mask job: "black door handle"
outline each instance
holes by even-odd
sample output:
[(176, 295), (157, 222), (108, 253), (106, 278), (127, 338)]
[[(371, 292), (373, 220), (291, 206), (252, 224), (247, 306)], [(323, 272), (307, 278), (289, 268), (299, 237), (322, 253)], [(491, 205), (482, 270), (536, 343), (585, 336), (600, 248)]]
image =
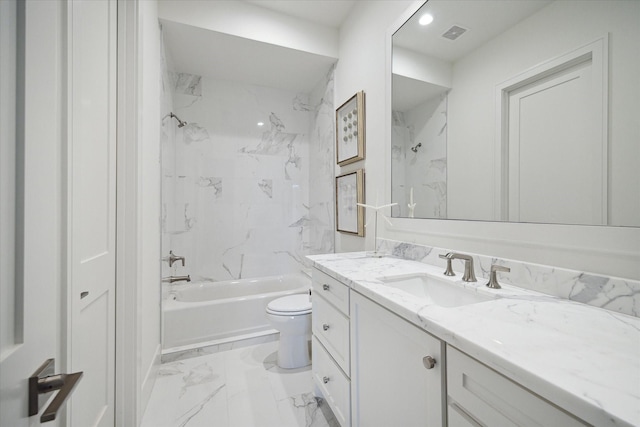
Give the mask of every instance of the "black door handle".
[(59, 391), (41, 416), (40, 421), (45, 422), (55, 420), (58, 411), (62, 406), (70, 395), (80, 379), (82, 378), (84, 372), (80, 372), (69, 374), (54, 374), (55, 370), (55, 359), (47, 359), (36, 371), (29, 379), (29, 390), (28, 415), (32, 416), (37, 414), (48, 398), (51, 392)]

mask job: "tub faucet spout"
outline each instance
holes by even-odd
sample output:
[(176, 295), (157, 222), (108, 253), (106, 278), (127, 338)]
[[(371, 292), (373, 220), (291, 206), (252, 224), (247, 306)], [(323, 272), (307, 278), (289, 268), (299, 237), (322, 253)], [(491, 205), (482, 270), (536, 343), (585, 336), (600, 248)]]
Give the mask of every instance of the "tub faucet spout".
[(185, 276), (171, 276), (163, 278), (162, 277), (162, 282), (169, 283), (173, 283), (179, 281), (183, 281), (190, 282), (191, 280), (189, 275)]

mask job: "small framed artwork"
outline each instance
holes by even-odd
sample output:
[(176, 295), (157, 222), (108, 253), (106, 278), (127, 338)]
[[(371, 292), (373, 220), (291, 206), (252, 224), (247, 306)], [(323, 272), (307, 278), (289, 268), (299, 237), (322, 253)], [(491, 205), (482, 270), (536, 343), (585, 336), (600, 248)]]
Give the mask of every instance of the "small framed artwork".
[(365, 155), (365, 95), (363, 91), (360, 91), (339, 107), (336, 111), (336, 143), (337, 163), (341, 166), (346, 165), (364, 159)]
[(364, 235), (364, 208), (356, 204), (359, 203), (364, 203), (364, 169), (336, 177), (336, 228), (338, 232), (347, 233), (363, 237)]

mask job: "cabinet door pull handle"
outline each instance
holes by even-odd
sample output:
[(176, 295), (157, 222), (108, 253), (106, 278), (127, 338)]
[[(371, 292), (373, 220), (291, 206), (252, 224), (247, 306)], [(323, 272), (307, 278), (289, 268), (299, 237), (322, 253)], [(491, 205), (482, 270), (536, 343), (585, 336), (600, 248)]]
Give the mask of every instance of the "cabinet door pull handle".
[(425, 356), (423, 359), (423, 363), (426, 369), (430, 369), (434, 368), (436, 364), (436, 360), (433, 357), (429, 356)]
[(324, 325), (323, 323), (323, 330), (326, 331), (331, 327), (329, 325), (325, 323)]
[(326, 384), (329, 382), (330, 378), (326, 376), (324, 376), (323, 379), (323, 383)]
[(329, 291), (330, 287), (328, 284), (323, 284), (322, 288), (323, 288), (324, 291)]

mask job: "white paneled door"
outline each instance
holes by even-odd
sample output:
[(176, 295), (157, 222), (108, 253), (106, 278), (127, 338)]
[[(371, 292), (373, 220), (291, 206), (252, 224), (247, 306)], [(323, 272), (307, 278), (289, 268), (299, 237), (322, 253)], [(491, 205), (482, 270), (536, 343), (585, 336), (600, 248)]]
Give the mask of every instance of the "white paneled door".
[(39, 425), (39, 417), (28, 417), (27, 379), (46, 359), (55, 358), (58, 373), (61, 367), (60, 320), (61, 258), (60, 239), (61, 205), (60, 165), (61, 161), (60, 97), (59, 90), (61, 76), (59, 64), (60, 53), (61, 19), (59, 7), (53, 2), (37, 2), (0, 1), (0, 57), (2, 92), (0, 99), (2, 180), (1, 193), (0, 237), (2, 244), (0, 293), (0, 426), (21, 427)]
[(115, 253), (116, 35), (116, 2), (87, 0), (61, 1), (4, 1), (0, 2), (1, 29), (0, 48), (2, 63), (0, 112), (2, 139), (0, 154), (2, 180), (0, 228), (2, 245), (0, 272), (0, 426), (20, 427), (40, 425), (43, 410), (49, 406), (54, 393), (35, 416), (28, 416), (28, 379), (46, 359), (55, 359), (55, 374), (82, 371), (83, 375), (66, 404), (46, 426), (66, 425), (83, 427), (114, 425)]
[(70, 426), (114, 426), (115, 296), (115, 251), (116, 125), (116, 42), (117, 5), (115, 1), (74, 0), (67, 3), (68, 41), (68, 110), (69, 114), (67, 142), (67, 255), (69, 320), (67, 325), (69, 370), (84, 371), (84, 377), (70, 404)]

